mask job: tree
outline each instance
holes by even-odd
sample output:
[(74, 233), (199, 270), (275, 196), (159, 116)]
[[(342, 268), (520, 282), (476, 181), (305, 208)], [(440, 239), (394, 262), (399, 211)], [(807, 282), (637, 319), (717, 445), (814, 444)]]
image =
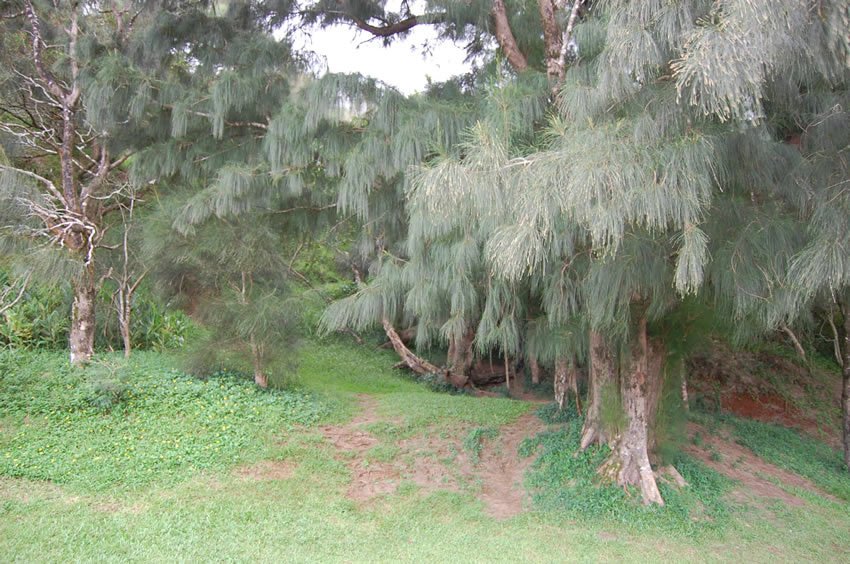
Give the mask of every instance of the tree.
[(13, 234), (65, 250), (73, 271), (74, 297), (69, 341), (71, 363), (85, 364), (93, 353), (95, 325), (95, 298), (98, 284), (97, 251), (103, 240), (108, 214), (122, 205), (123, 167), (140, 135), (135, 119), (145, 108), (139, 108), (127, 119), (127, 105), (119, 102), (128, 98), (128, 83), (114, 80), (129, 63), (128, 53), (144, 17), (144, 7), (122, 2), (58, 2), (49, 4), (32, 0), (6, 4), (1, 22), (5, 70), (0, 88), (0, 130), (10, 146), (10, 164), (0, 164), (0, 200), (14, 213)]
[[(136, 208), (141, 202), (137, 201), (135, 194), (130, 193), (119, 210), (121, 218), (119, 238), (119, 242), (111, 249), (117, 257), (116, 263), (109, 266), (107, 272), (104, 276), (115, 283), (116, 287), (112, 295), (112, 301), (118, 321), (119, 330), (123, 344), (125, 358), (129, 358), (133, 347), (132, 334), (132, 320), (134, 299), (137, 291), (149, 272), (150, 267), (145, 265), (139, 254), (139, 243), (133, 231), (138, 229), (136, 212)], [(127, 189), (132, 190), (128, 185)]]
[(301, 305), (301, 300), (289, 287), (281, 227), (273, 214), (245, 214), (235, 219), (211, 219), (195, 226), (190, 233), (180, 234), (172, 226), (184, 203), (181, 194), (177, 193), (160, 207), (155, 218), (149, 221), (145, 245), (153, 276), (162, 291), (173, 301), (183, 304), (203, 326), (203, 338), (189, 351), (188, 364), (191, 371), (200, 375), (207, 375), (222, 366), (252, 372), (255, 383), (262, 388), (283, 383), (288, 371), (294, 366), (294, 351), (298, 341)]
[[(707, 299), (706, 287), (740, 316), (749, 316), (763, 327), (773, 313), (747, 308), (747, 289), (773, 287), (758, 268), (781, 264), (798, 250), (794, 238), (777, 238), (768, 244), (748, 227), (753, 218), (785, 217), (794, 196), (786, 179), (794, 167), (782, 124), (800, 93), (841, 88), (845, 56), (829, 49), (838, 30), (831, 25), (838, 3), (823, 4), (823, 15), (810, 11), (806, 2), (787, 1), (775, 10), (750, 2), (647, 4), (612, 2), (593, 7), (572, 30), (580, 59), (566, 71), (560, 94), (561, 115), (553, 117), (541, 143), (521, 143), (503, 127), (487, 122), (472, 129), (472, 142), (443, 159), (430, 159), (407, 193), (411, 225), (427, 225), (427, 229), (411, 230), (409, 248), (441, 244), (453, 228), (472, 229), (485, 248), (490, 277), (504, 281), (488, 288), (489, 309), (477, 330), (480, 347), (497, 334), (506, 349), (519, 340), (517, 319), (505, 313), (523, 310), (500, 296), (502, 284), (542, 287), (542, 308), (554, 329), (577, 315), (590, 332), (584, 346), (576, 346), (565, 354), (589, 350), (591, 394), (581, 447), (607, 442), (613, 454), (602, 470), (619, 483), (640, 485), (646, 502), (663, 503), (650, 464), (655, 444), (654, 428), (662, 385), (674, 374), (670, 351), (681, 347), (675, 332), (665, 329), (689, 303), (681, 297), (694, 294)], [(759, 260), (739, 276), (733, 268), (741, 256), (733, 253), (707, 273), (712, 250), (724, 251), (730, 242)], [(607, 395), (623, 410), (625, 427), (607, 426), (598, 414)], [(360, 322), (378, 310), (375, 299), (334, 317)], [(739, 208), (745, 223), (729, 223)], [(516, 129), (530, 125), (504, 120)], [(764, 252), (784, 245), (779, 253)]]

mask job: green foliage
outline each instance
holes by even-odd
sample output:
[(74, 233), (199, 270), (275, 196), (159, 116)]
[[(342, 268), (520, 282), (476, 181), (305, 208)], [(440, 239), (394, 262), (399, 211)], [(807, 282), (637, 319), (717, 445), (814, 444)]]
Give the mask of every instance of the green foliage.
[(12, 348), (37, 349), (57, 349), (67, 347), (70, 319), (69, 315), (71, 298), (68, 288), (37, 285), (28, 289), (22, 300), (4, 313), (0, 319), (0, 346)]
[(571, 397), (563, 409), (560, 408), (557, 402), (548, 403), (537, 410), (536, 414), (543, 422), (551, 425), (556, 424), (568, 423), (580, 417), (576, 406), (575, 399)]
[(476, 427), (467, 434), (463, 441), (463, 448), (470, 452), (473, 463), (476, 464), (480, 461), (480, 456), (484, 446), (484, 441), (488, 439), (495, 439), (499, 434), (498, 428), (490, 427)]
[(120, 362), (100, 361), (89, 367), (86, 374), (89, 393), (89, 401), (93, 407), (103, 411), (109, 411), (130, 397), (131, 388), (130, 379)]
[[(34, 283), (29, 286), (22, 299), (0, 317), (0, 347), (19, 349), (59, 350), (67, 348), (72, 298), (69, 286)], [(181, 348), (192, 331), (190, 319), (181, 312), (165, 307), (144, 291), (135, 296), (130, 328), (134, 349), (162, 351)], [(99, 314), (97, 320), (96, 345), (99, 349), (119, 350), (123, 347), (107, 286), (98, 295), (97, 307)], [(0, 280), (7, 276), (6, 271), (0, 269)]]
[(607, 447), (592, 447), (583, 452), (579, 450), (582, 420), (577, 418), (560, 430), (545, 432), (521, 447), (526, 452), (533, 451), (540, 445), (543, 449), (525, 482), (533, 494), (535, 505), (545, 512), (587, 522), (591, 520), (613, 521), (632, 530), (661, 530), (692, 536), (725, 527), (730, 517), (729, 507), (723, 497), (730, 487), (731, 481), (687, 456), (681, 454), (673, 463), (688, 483), (687, 487), (680, 489), (660, 479), (658, 485), (665, 502), (664, 508), (644, 506), (640, 501), (640, 492), (633, 488), (628, 493), (614, 484), (600, 484), (596, 470), (609, 454)]
[(782, 426), (726, 415), (717, 417), (719, 421), (730, 426), (736, 441), (771, 463), (805, 477), (827, 492), (845, 501), (850, 501), (850, 474), (844, 464), (841, 453), (818, 440)]
[(253, 460), (268, 453), (267, 434), (296, 425), (312, 425), (327, 414), (327, 407), (310, 394), (288, 391), (260, 392), (243, 377), (222, 373), (205, 380), (194, 379), (168, 367), (164, 357), (156, 353), (137, 353), (127, 362), (111, 357), (92, 367), (92, 372), (69, 368), (58, 353), (0, 352), (0, 395), (6, 430), (11, 424), (16, 431), (0, 433), (0, 475), (50, 481), (80, 490), (97, 491), (171, 485), (205, 470), (226, 468), (240, 462)]

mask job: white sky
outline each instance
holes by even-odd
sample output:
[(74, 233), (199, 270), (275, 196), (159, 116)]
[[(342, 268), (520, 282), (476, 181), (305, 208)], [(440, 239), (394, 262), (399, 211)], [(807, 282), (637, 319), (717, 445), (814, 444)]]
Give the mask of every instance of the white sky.
[[(464, 62), (465, 52), (462, 46), (446, 41), (436, 41), (436, 31), (430, 25), (415, 26), (404, 39), (395, 39), (389, 47), (384, 47), (382, 39), (353, 27), (337, 26), (296, 34), (296, 48), (306, 48), (325, 60), (328, 71), (344, 73), (355, 72), (376, 78), (399, 89), (406, 94), (423, 91), (430, 77), (433, 82), (440, 82), (469, 70), (469, 65)], [(397, 9), (399, 1), (389, 1), (388, 10)], [(422, 56), (422, 47), (427, 43), (429, 50), (427, 57)]]

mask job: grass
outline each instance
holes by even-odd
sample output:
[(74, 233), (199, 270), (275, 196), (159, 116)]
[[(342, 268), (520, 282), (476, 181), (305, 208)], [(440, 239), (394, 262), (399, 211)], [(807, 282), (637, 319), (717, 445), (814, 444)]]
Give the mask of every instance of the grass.
[(463, 447), (470, 452), (473, 463), (477, 464), (480, 460), (480, 456), (483, 449), (485, 439), (495, 439), (499, 434), (499, 429), (491, 427), (476, 427), (468, 433), (463, 442)]
[(50, 481), (70, 486), (75, 490), (135, 489), (154, 484), (174, 484), (200, 471), (226, 468), (236, 464), (269, 456), (269, 430), (314, 424), (327, 415), (329, 407), (309, 393), (285, 391), (261, 393), (245, 378), (223, 374), (204, 380), (189, 377), (164, 364), (162, 354), (139, 351), (127, 364), (112, 357), (103, 362), (116, 365), (126, 383), (122, 401), (105, 411), (97, 387), (103, 383), (97, 365), (86, 371), (69, 368), (63, 355), (48, 353), (27, 353), (25, 365), (19, 361), (23, 353), (4, 352), (0, 358), (0, 407), (5, 432), (0, 432), (0, 475)]
[[(375, 397), (384, 420), (367, 426), (382, 442), (366, 453), (367, 460), (385, 463), (398, 455), (395, 440), (456, 427), (480, 439), (530, 409), (529, 403), (438, 394), (391, 371), (392, 354), (334, 342), (306, 344), (295, 391), (257, 393), (247, 379), (225, 374), (201, 383), (175, 371), (166, 355), (142, 353), (114, 371), (126, 376), (127, 396), (109, 409), (98, 405), (91, 375), (66, 368), (63, 354), (0, 355), (0, 457), (27, 460), (26, 464), (0, 466), (0, 562), (86, 561), (123, 562), (208, 561), (467, 561), (496, 562), (572, 560), (633, 561), (724, 561), (746, 554), (748, 561), (797, 560), (841, 561), (850, 557), (846, 543), (850, 512), (830, 502), (803, 507), (740, 507), (723, 497), (732, 485), (686, 458), (677, 466), (692, 486), (687, 495), (665, 490), (666, 508), (643, 508), (619, 489), (596, 487), (591, 464), (605, 455), (601, 449), (573, 458), (578, 419), (556, 420), (558, 430), (535, 439), (543, 447), (527, 482), (535, 493), (538, 509), (500, 523), (487, 516), (473, 491), (425, 493), (410, 483), (390, 495), (359, 506), (344, 495), (352, 479), (346, 463), (323, 438), (316, 425), (345, 420), (355, 412), (361, 393)], [(254, 479), (233, 470), (261, 460), (284, 460), (293, 470), (292, 478), (277, 480)]]
[(778, 466), (807, 478), (823, 490), (845, 501), (850, 502), (850, 474), (843, 462), (842, 454), (828, 445), (808, 436), (804, 436), (795, 430), (773, 424), (743, 419), (729, 415), (723, 415), (716, 418), (731, 430), (735, 441), (751, 450), (760, 457)]

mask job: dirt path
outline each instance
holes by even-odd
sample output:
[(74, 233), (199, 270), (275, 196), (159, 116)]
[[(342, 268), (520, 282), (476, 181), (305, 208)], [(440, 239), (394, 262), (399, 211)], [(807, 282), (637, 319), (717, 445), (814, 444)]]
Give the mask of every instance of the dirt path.
[[(397, 445), (399, 452), (390, 461), (374, 460), (369, 452), (381, 443), (366, 427), (382, 420), (377, 413), (377, 401), (369, 395), (359, 395), (358, 400), (361, 412), (345, 425), (329, 425), (321, 428), (322, 435), (339, 451), (338, 459), (345, 461), (352, 474), (352, 480), (347, 492), (349, 499), (364, 503), (381, 495), (393, 493), (404, 480), (412, 481), (425, 493), (438, 490), (461, 491), (464, 487), (474, 484), (481, 484), (479, 496), (484, 503), (488, 514), (496, 518), (503, 519), (519, 514), (525, 509), (527, 496), (523, 484), (524, 474), (534, 457), (520, 458), (518, 454), (519, 445), (526, 437), (533, 437), (546, 427), (533, 413), (526, 414), (513, 423), (502, 427), (497, 437), (483, 443), (479, 463), (473, 463), (469, 453), (464, 450), (461, 438), (446, 438), (428, 435), (401, 440)], [(470, 426), (465, 426), (460, 433), (468, 431)]]
[(821, 490), (807, 479), (782, 469), (765, 461), (746, 448), (720, 436), (711, 434), (700, 425), (689, 423), (688, 434), (692, 439), (698, 432), (702, 440), (700, 446), (689, 444), (683, 449), (711, 468), (741, 483), (733, 492), (733, 496), (741, 500), (748, 498), (764, 498), (780, 500), (790, 505), (800, 506), (806, 503), (802, 498), (787, 491), (781, 487), (776, 482), (788, 487), (798, 488), (828, 499), (839, 501)]
[(523, 485), (524, 474), (533, 461), (535, 457), (520, 458), (518, 453), (519, 447), (524, 439), (535, 436), (545, 429), (545, 424), (531, 411), (520, 417), (516, 422), (502, 427), (497, 438), (487, 443), (481, 455), (481, 460), (478, 471), (483, 483), (481, 497), (485, 504), (488, 514), (499, 519), (505, 519), (521, 513), (525, 508), (527, 494)]

